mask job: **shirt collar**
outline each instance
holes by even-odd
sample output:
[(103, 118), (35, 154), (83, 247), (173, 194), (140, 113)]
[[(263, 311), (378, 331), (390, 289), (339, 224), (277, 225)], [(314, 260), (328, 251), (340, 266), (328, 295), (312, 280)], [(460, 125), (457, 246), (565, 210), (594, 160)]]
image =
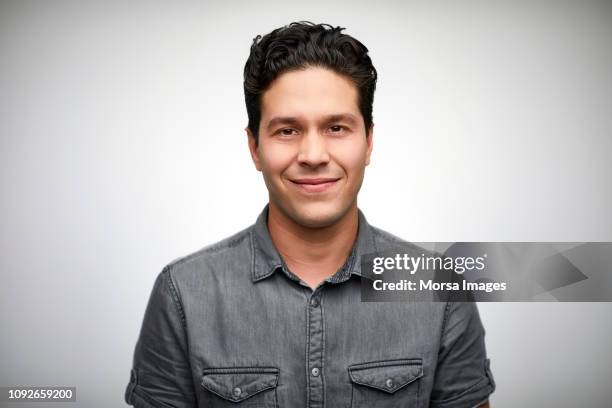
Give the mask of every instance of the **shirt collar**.
[[(267, 203), (250, 230), (250, 234), (252, 253), (252, 279), (254, 283), (270, 276), (279, 268), (286, 268), (282, 258), (276, 249), (271, 239), (267, 225), (267, 220), (269, 205)], [(325, 280), (334, 283), (338, 283), (343, 282), (349, 279), (352, 274), (362, 277), (361, 264), (361, 259), (362, 255), (377, 252), (376, 243), (374, 239), (373, 228), (367, 221), (362, 211), (358, 209), (358, 231), (357, 236), (350, 253), (343, 266), (332, 276)]]

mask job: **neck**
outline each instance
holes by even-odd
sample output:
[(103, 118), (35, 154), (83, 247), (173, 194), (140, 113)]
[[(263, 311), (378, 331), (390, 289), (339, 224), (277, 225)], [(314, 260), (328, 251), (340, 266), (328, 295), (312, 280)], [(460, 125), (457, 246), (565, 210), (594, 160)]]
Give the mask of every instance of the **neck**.
[(312, 287), (317, 285), (321, 281), (331, 276), (344, 264), (355, 241), (358, 229), (358, 211), (356, 201), (343, 217), (333, 224), (325, 227), (317, 228), (311, 228), (298, 224), (270, 202), (267, 223), (271, 238), (276, 248), (291, 271), (298, 276)]

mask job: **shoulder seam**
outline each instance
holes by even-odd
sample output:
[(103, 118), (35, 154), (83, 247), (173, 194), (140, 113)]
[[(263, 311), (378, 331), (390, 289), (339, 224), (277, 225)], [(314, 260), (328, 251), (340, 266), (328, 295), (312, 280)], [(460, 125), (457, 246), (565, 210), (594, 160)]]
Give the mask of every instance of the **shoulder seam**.
[(372, 226), (371, 228), (373, 232), (377, 237), (384, 238), (390, 238), (395, 241), (400, 242), (409, 242), (393, 234), (376, 227)]
[(172, 278), (171, 273), (172, 265), (167, 265), (162, 272), (166, 280), (175, 306), (180, 317), (182, 326), (185, 330), (187, 329), (186, 324), (186, 319), (183, 307), (177, 290)]
[(389, 243), (407, 247), (413, 250), (421, 251), (429, 255), (434, 256), (440, 256), (444, 255), (437, 251), (428, 249), (417, 245), (413, 242), (400, 237), (389, 232), (376, 227), (372, 227), (372, 231), (376, 238), (379, 238)]
[(442, 328), (440, 338), (440, 343), (438, 344), (442, 345), (446, 330), (446, 327), (448, 319), (449, 310), (452, 302), (451, 301), (447, 301), (445, 307), (443, 319), (442, 324)]

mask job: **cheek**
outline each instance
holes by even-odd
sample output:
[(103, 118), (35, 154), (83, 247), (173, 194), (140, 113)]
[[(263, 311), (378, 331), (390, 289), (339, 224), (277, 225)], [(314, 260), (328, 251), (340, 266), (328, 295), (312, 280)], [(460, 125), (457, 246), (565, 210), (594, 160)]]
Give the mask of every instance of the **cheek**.
[(342, 145), (337, 146), (335, 157), (338, 163), (345, 171), (350, 179), (360, 175), (365, 167), (366, 153), (366, 147), (365, 142), (363, 145), (354, 141), (351, 143), (342, 143)]
[(269, 178), (278, 177), (282, 173), (290, 166), (294, 159), (295, 154), (293, 146), (278, 144), (267, 146), (260, 151), (260, 158), (264, 174)]

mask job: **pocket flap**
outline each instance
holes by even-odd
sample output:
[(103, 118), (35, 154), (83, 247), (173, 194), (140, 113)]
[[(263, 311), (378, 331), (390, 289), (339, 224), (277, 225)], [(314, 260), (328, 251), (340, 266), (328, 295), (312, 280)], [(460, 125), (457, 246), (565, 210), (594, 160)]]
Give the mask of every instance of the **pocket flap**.
[(239, 402), (249, 398), (258, 393), (268, 389), (276, 387), (278, 382), (278, 369), (271, 367), (241, 367), (237, 368), (209, 368), (204, 370), (201, 386), (224, 399), (235, 402)]
[(355, 364), (348, 367), (350, 377), (352, 382), (362, 385), (378, 389), (388, 393), (393, 393), (421, 377), (423, 373), (422, 363), (421, 359), (399, 359), (395, 360), (389, 360)]

